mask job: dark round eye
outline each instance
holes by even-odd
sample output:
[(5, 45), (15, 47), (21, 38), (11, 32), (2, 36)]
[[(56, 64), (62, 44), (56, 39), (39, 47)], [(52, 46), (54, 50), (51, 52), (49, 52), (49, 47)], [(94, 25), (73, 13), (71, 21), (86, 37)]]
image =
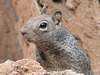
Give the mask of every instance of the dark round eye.
[(39, 27), (42, 28), (46, 28), (47, 27), (47, 23), (43, 22), (44, 23), (41, 23)]

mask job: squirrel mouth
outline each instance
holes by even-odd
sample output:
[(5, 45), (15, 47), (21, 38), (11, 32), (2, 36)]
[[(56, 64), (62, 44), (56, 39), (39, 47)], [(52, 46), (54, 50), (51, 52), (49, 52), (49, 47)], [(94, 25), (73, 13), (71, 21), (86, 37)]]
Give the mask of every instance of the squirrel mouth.
[(34, 43), (35, 43), (35, 39), (27, 38), (26, 40), (29, 42)]
[(26, 40), (29, 42), (31, 42), (31, 40), (29, 39)]
[(35, 39), (31, 37), (28, 37), (24, 35), (23, 38), (29, 42), (34, 43), (35, 41)]

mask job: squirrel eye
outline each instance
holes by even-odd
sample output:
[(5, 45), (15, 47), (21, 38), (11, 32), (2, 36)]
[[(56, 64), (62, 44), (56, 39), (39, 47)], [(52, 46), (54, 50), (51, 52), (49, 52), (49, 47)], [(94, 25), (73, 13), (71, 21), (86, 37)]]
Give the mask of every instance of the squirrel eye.
[(43, 22), (44, 23), (41, 23), (39, 27), (42, 28), (46, 28), (47, 27), (47, 23)]

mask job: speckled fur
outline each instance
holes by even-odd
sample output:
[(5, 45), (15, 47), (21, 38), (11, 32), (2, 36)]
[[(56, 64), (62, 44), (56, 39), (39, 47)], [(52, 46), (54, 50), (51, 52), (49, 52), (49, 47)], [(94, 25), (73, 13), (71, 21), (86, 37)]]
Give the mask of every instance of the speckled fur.
[[(45, 69), (49, 71), (60, 70), (70, 69), (76, 72), (80, 73), (84, 73), (86, 75), (93, 75), (93, 71), (92, 71), (90, 63), (86, 55), (83, 51), (79, 46), (77, 42), (73, 36), (66, 30), (62, 24), (62, 22), (58, 23), (61, 25), (58, 26), (57, 27), (52, 19), (52, 16), (50, 16), (46, 14), (42, 14), (42, 15), (34, 17), (31, 17), (26, 24), (21, 30), (23, 33), (23, 31), (27, 33), (23, 36), (23, 37), (29, 41), (30, 42), (31, 42), (35, 43), (37, 47), (36, 54), (36, 58), (37, 60), (44, 68)], [(39, 26), (42, 21), (46, 21), (48, 25), (46, 26), (48, 26), (46, 31), (45, 32), (40, 30)]]

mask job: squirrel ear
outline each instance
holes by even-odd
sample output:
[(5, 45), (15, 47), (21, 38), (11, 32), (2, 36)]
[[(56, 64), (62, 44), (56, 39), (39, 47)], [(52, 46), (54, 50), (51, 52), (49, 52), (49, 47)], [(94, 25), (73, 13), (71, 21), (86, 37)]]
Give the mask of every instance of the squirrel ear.
[(46, 6), (43, 6), (41, 13), (42, 14), (46, 14)]
[(55, 23), (57, 26), (62, 20), (62, 13), (59, 11), (57, 11), (53, 14), (52, 19)]

